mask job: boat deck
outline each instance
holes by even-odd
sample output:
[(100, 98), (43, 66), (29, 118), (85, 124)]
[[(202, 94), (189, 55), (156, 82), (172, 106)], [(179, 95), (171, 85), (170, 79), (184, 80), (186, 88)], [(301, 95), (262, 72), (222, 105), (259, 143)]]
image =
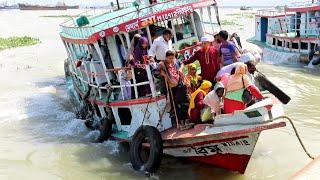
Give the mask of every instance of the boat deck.
[(183, 140), (190, 139), (205, 138), (210, 136), (210, 138), (218, 139), (232, 137), (237, 136), (241, 136), (246, 135), (252, 133), (260, 132), (265, 130), (277, 128), (286, 126), (286, 123), (283, 121), (274, 121), (276, 122), (272, 122), (261, 124), (242, 125), (242, 124), (237, 125), (219, 126), (216, 127), (212, 124), (201, 124), (197, 125), (193, 128), (188, 130), (182, 130), (175, 128), (170, 129), (161, 133), (164, 141), (179, 140), (179, 139)]

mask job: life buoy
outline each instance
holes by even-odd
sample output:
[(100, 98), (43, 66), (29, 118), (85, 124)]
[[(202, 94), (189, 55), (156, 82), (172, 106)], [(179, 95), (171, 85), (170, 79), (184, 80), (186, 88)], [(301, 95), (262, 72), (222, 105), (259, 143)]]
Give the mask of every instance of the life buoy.
[(111, 137), (112, 131), (112, 126), (113, 122), (109, 119), (105, 118), (102, 121), (102, 122), (99, 128), (100, 133), (98, 138), (96, 140), (97, 143), (101, 143), (107, 140)]
[[(135, 170), (140, 171), (152, 173), (156, 172), (160, 166), (162, 160), (163, 154), (163, 147), (161, 135), (160, 133), (155, 127), (151, 126), (140, 126), (142, 127), (138, 128), (134, 135), (130, 144), (130, 158), (132, 165)], [(148, 153), (148, 157), (145, 159), (143, 159), (141, 153), (145, 153), (143, 151), (144, 147)], [(150, 145), (147, 148), (143, 146), (144, 143), (148, 143)]]

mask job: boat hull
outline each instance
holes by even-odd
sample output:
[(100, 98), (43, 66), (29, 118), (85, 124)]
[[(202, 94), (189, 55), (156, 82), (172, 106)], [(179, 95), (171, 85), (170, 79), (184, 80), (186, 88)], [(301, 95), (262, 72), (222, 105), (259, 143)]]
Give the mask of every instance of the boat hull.
[(192, 161), (210, 165), (221, 168), (233, 171), (236, 171), (240, 173), (244, 173), (248, 164), (252, 154), (260, 133), (254, 133), (246, 136), (242, 136), (238, 137), (221, 139), (219, 140), (207, 141), (185, 145), (175, 146), (169, 147), (164, 149), (164, 153), (175, 157), (182, 158)]

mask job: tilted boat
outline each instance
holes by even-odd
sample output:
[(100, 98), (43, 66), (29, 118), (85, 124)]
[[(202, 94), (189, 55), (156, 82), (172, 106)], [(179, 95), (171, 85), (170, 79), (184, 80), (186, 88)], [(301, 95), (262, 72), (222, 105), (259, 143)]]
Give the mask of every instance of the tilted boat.
[(261, 42), (257, 44), (265, 46), (264, 53), (264, 57), (268, 60), (276, 59), (281, 62), (296, 62), (300, 60), (307, 63), (311, 60), (313, 56), (308, 55), (313, 53), (318, 44), (320, 46), (320, 1), (314, 1), (304, 0), (304, 1), (293, 3), (283, 9), (267, 9), (258, 11), (255, 17), (255, 35), (254, 40)]
[[(85, 117), (91, 114), (95, 117), (92, 123), (98, 127), (100, 131), (99, 141), (110, 139), (126, 142), (130, 142), (130, 159), (134, 169), (143, 171), (154, 172), (159, 168), (163, 154), (209, 164), (214, 166), (244, 173), (260, 134), (262, 131), (282, 127), (286, 125), (282, 118), (284, 114), (281, 102), (269, 92), (265, 92), (265, 99), (242, 111), (237, 111), (232, 114), (225, 114), (217, 116), (213, 124), (200, 124), (189, 130), (181, 131), (176, 127), (174, 118), (170, 118), (170, 113), (166, 110), (169, 99), (158, 90), (149, 64), (143, 64), (139, 66), (146, 69), (148, 81), (136, 83), (134, 72), (134, 67), (128, 68), (122, 66), (130, 45), (131, 39), (138, 31), (146, 36), (151, 44), (154, 36), (161, 34), (162, 30), (170, 26), (173, 33), (173, 40), (175, 49), (179, 49), (183, 55), (182, 59), (188, 57), (196, 47), (200, 37), (220, 30), (217, 2), (210, 0), (177, 0), (150, 4), (148, 0), (142, 4), (135, 3), (135, 6), (112, 12), (88, 18), (83, 16), (78, 19), (67, 21), (61, 24), (61, 31), (60, 35), (68, 55), (65, 66), (67, 85), (79, 111), (78, 115)], [(121, 78), (124, 71), (132, 74), (132, 80), (131, 85), (122, 84)], [(144, 96), (139, 96), (138, 87), (146, 84), (151, 90), (151, 94)], [(124, 90), (128, 86), (132, 88), (134, 96), (130, 99), (125, 99)]]
[(253, 10), (253, 8), (248, 6), (242, 6), (241, 5), (240, 10)]

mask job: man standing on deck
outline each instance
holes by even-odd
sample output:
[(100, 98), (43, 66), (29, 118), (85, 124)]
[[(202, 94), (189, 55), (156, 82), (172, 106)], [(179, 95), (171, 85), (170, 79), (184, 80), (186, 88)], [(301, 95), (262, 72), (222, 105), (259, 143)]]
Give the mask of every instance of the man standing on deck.
[(235, 62), (237, 62), (239, 61), (237, 55), (237, 50), (236, 46), (232, 43), (228, 41), (228, 32), (223, 30), (219, 32), (219, 37), (221, 44), (219, 52), (220, 55), (222, 60), (221, 62), (221, 66), (224, 66), (229, 65)]
[(201, 75), (203, 80), (207, 80), (211, 82), (213, 84), (215, 84), (215, 77), (217, 73), (220, 68), (220, 61), (218, 53), (218, 51), (215, 47), (210, 45), (210, 41), (208, 37), (202, 37), (201, 40), (202, 44), (202, 48), (198, 50), (188, 59), (182, 62), (184, 66), (185, 65), (192, 63), (197, 60), (200, 62), (201, 70)]
[[(166, 60), (166, 52), (169, 50), (173, 50), (172, 41), (172, 33), (170, 29), (165, 29), (162, 34), (163, 35), (155, 39), (154, 40), (149, 50), (148, 54), (150, 58), (151, 61), (153, 61), (156, 59), (157, 62), (164, 61)], [(160, 90), (161, 94), (167, 94), (167, 92), (164, 78), (163, 77), (159, 77), (159, 79), (158, 83), (156, 83)]]
[(149, 57), (154, 58), (156, 58), (157, 61), (165, 60), (166, 58), (165, 56), (167, 51), (169, 50), (173, 50), (172, 43), (172, 33), (170, 29), (165, 29), (160, 37), (156, 38), (153, 42), (148, 53)]

